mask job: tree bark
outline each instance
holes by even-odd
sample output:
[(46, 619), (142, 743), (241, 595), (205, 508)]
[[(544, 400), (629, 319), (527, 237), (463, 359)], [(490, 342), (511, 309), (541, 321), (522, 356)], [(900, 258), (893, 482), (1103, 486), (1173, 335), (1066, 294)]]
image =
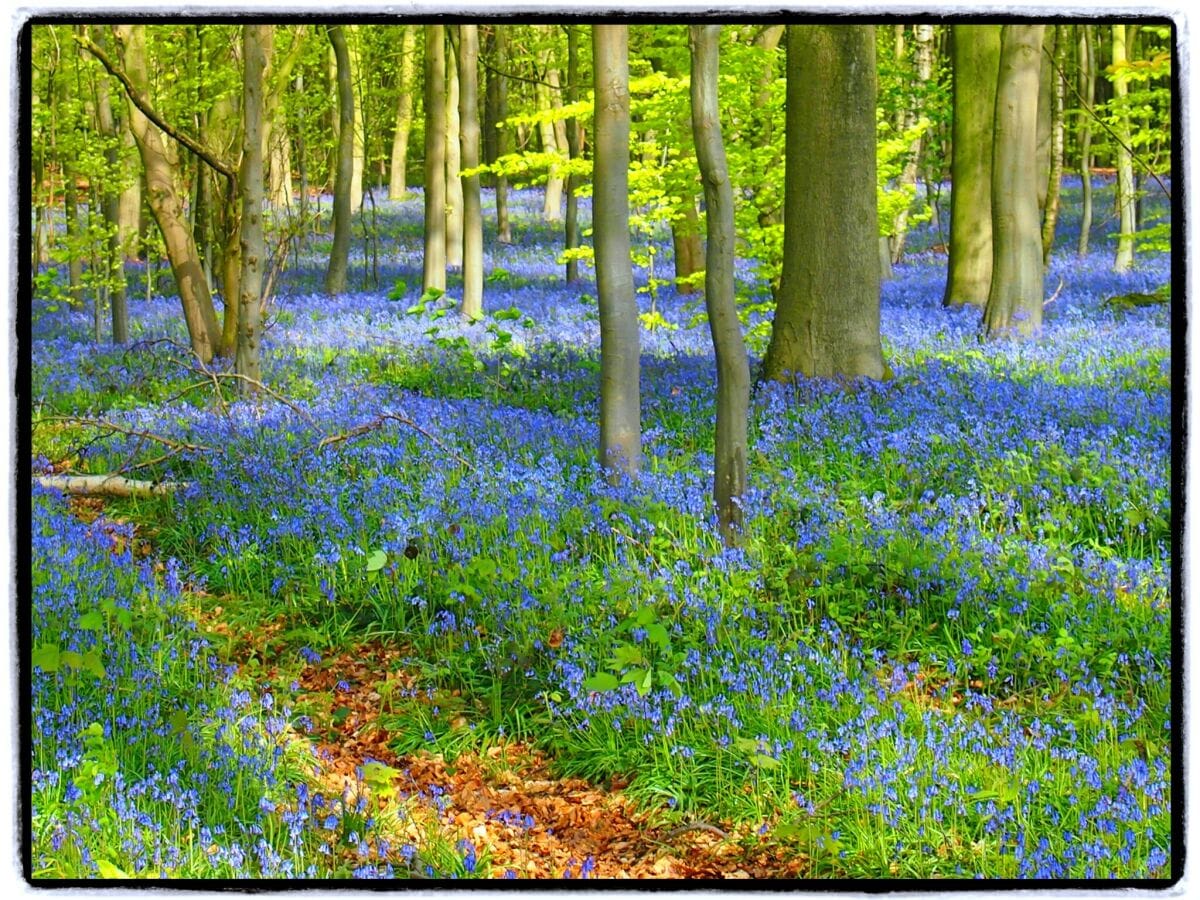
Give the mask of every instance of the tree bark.
[(389, 200), (403, 200), (407, 195), (407, 151), (413, 116), (413, 90), (415, 79), (416, 49), (416, 25), (405, 24), (402, 31), (400, 67), (398, 77), (398, 99), (395, 131), (393, 139), (389, 172)]
[(594, 69), (594, 192), (593, 207), (594, 245), (601, 335), (600, 464), (615, 481), (623, 474), (635, 475), (641, 466), (640, 402), (640, 344), (637, 305), (635, 300), (630, 246), (628, 192), (630, 105), (628, 82), (628, 25), (593, 25), (592, 30)]
[(1044, 268), (1048, 270), (1054, 241), (1058, 216), (1062, 173), (1064, 162), (1064, 146), (1065, 70), (1068, 42), (1068, 25), (1054, 25), (1053, 58), (1055, 64), (1051, 67), (1052, 91), (1051, 122), (1051, 148), (1050, 167), (1042, 227), (1042, 247)]
[(240, 232), (242, 265), (240, 283), (237, 345), (234, 370), (247, 378), (238, 380), (242, 394), (250, 394), (261, 381), (260, 346), (261, 296), (266, 253), (263, 229), (264, 173), (263, 135), (265, 114), (264, 93), (265, 72), (272, 52), (273, 25), (244, 25), (242, 31), (243, 77), (243, 143), (239, 179), (242, 207)]
[(104, 218), (109, 231), (107, 245), (107, 264), (112, 275), (110, 291), (112, 343), (119, 345), (129, 341), (127, 285), (125, 276), (124, 259), (120, 236), (120, 201), (119, 180), (116, 173), (120, 172), (120, 130), (113, 113), (107, 76), (101, 75), (96, 80), (94, 89), (98, 129), (108, 142), (105, 151), (106, 164), (112, 179), (105, 184), (102, 202)]
[(734, 283), (735, 240), (733, 199), (720, 124), (718, 100), (719, 43), (720, 27), (713, 25), (691, 26), (691, 74), (690, 87), (693, 136), (706, 199), (707, 246), (705, 260), (705, 300), (717, 367), (717, 391), (713, 494), (721, 533), (727, 546), (738, 543), (744, 520), (743, 502), (747, 480), (747, 439), (750, 381), (749, 366), (735, 300)]
[(185, 487), (185, 483), (173, 482), (155, 482), (131, 479), (116, 475), (93, 475), (59, 476), (38, 476), (35, 480), (40, 486), (58, 490), (66, 494), (75, 495), (121, 497), (125, 498), (138, 497), (165, 496)]
[[(507, 117), (507, 78), (503, 73), (507, 65), (508, 26), (497, 24), (495, 30), (496, 90), (495, 115), (498, 123), (503, 123)], [(507, 201), (507, 179), (505, 175), (497, 175), (495, 193), (497, 221), (497, 241), (502, 244), (510, 244), (512, 240)], [(509, 152), (509, 130), (506, 125), (500, 124), (497, 129), (496, 140), (496, 152), (498, 157), (502, 157)]]
[(950, 240), (947, 279), (943, 302), (946, 307), (973, 306), (985, 308), (990, 287), (992, 266), (992, 153), (996, 90), (1000, 56), (1000, 25), (954, 25), (952, 38), (953, 98)]
[[(220, 330), (208, 286), (175, 184), (175, 173), (169, 164), (160, 133), (128, 92), (130, 127), (142, 159), (150, 208), (163, 238), (180, 297), (192, 349), (200, 360), (207, 364), (222, 350)], [(134, 90), (145, 98), (149, 82), (145, 53), (144, 25), (113, 25), (113, 32), (123, 48), (124, 70)]]
[(459, 107), (460, 93), (456, 46), (457, 40), (449, 41), (450, 49), (446, 62), (445, 120), (446, 124), (445, 167), (446, 200), (445, 205), (446, 263), (450, 268), (459, 268), (463, 265), (464, 213), (463, 184), (459, 174), (462, 168), (461, 153), (461, 123)]
[[(579, 246), (578, 207), (577, 194), (579, 178), (574, 174), (569, 174), (566, 183), (566, 194), (565, 247), (568, 252)], [(578, 47), (577, 24), (566, 24), (568, 51), (567, 100), (569, 104), (575, 104), (578, 96)], [(572, 116), (566, 124), (566, 137), (569, 160), (573, 162), (580, 156), (580, 128), (577, 117)], [(578, 260), (570, 256), (566, 263), (565, 281), (570, 284), (579, 281), (579, 271)]]
[[(550, 173), (547, 178), (544, 194), (543, 217), (546, 221), (556, 222), (561, 220), (563, 216), (562, 204), (564, 183), (563, 177)], [(537, 53), (542, 76), (535, 87), (535, 92), (539, 111), (548, 111), (554, 106), (551, 94), (552, 88), (548, 85), (552, 71), (557, 83), (557, 72), (550, 67), (550, 52), (548, 46)], [(539, 132), (544, 152), (554, 154), (561, 152), (554, 123), (549, 121), (543, 121), (539, 123)], [(548, 38), (552, 31), (552, 26), (536, 26)]]
[[(1091, 175), (1092, 159), (1091, 142), (1092, 138), (1091, 117), (1086, 113), (1079, 118), (1078, 140), (1079, 154), (1079, 170), (1081, 181), (1081, 221), (1077, 249), (1078, 256), (1086, 256), (1088, 252), (1093, 213), (1093, 205)], [(1095, 104), (1095, 52), (1094, 25), (1080, 24), (1076, 26), (1078, 33), (1078, 65), (1079, 92), (1088, 109), (1093, 109)]]
[[(1118, 145), (1115, 151), (1117, 173), (1116, 200), (1119, 223), (1117, 246), (1113, 269), (1116, 273), (1124, 273), (1132, 268), (1134, 256), (1135, 208), (1135, 186), (1133, 171), (1132, 155), (1127, 148), (1131, 142), (1129, 114), (1122, 109), (1118, 114), (1114, 130)], [(1115, 103), (1120, 104), (1128, 94), (1127, 76), (1123, 69), (1129, 62), (1127, 47), (1127, 25), (1113, 24), (1112, 37), (1113, 94)]]
[(430, 25), (425, 27), (424, 103), (425, 107), (424, 236), (423, 290), (446, 291), (446, 196), (445, 159), (446, 137), (445, 114), (445, 25)]
[[(932, 76), (933, 62), (934, 28), (932, 24), (919, 24), (914, 27), (914, 37), (917, 77), (921, 92)], [(915, 187), (924, 145), (924, 136), (918, 136), (910, 146), (908, 159), (899, 178), (900, 184)], [(890, 240), (891, 264), (900, 263), (906, 238), (909, 210), (905, 208), (898, 213), (893, 224), (893, 234)], [(904, 112), (904, 128), (908, 129), (916, 125), (924, 111), (923, 93), (920, 93)]]
[[(479, 319), (482, 315), (483, 275), (483, 241), (479, 174), (461, 177), (463, 200), (463, 289), (462, 314), (467, 319)], [(480, 133), (477, 96), (478, 25), (459, 25), (459, 116), (461, 124), (461, 160), (463, 168), (470, 169), (479, 165)]]
[(1038, 152), (1038, 99), (1044, 25), (1006, 25), (1002, 27), (1001, 52), (995, 111), (992, 187), (993, 265), (988, 300), (984, 313), (984, 324), (987, 337), (1014, 334), (1028, 336), (1041, 329), (1043, 300), (1043, 273), (1038, 202), (1039, 183)]
[[(361, 104), (352, 100), (351, 133), (353, 137), (352, 144), (352, 164), (349, 194), (351, 205), (351, 213), (357, 213), (362, 207), (364, 194), (365, 142), (365, 124), (363, 120), (364, 113)], [(346, 25), (344, 31), (346, 45), (348, 75), (352, 99), (361, 76), (361, 57), (359, 37), (356, 25)]]
[(877, 195), (876, 190), (876, 58), (874, 26), (788, 25), (787, 62), (786, 164), (783, 265), (772, 334), (763, 366), (764, 378), (785, 381), (797, 376), (883, 378), (884, 372), (880, 335)]
[(348, 47), (343, 25), (331, 25), (327, 31), (336, 59), (336, 79), (338, 95), (338, 134), (337, 159), (333, 205), (334, 237), (324, 283), (324, 292), (335, 295), (346, 291), (353, 202), (354, 139), (355, 130), (354, 92)]

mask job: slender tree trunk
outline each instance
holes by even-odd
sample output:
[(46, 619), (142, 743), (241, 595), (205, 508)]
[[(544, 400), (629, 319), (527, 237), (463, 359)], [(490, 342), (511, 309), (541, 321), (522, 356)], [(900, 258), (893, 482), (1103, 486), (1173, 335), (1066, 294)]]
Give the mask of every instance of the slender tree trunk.
[[(1116, 152), (1117, 184), (1116, 199), (1119, 222), (1117, 249), (1113, 268), (1115, 272), (1124, 273), (1132, 268), (1134, 256), (1135, 208), (1135, 188), (1131, 153), (1126, 149), (1131, 141), (1129, 114), (1123, 110), (1118, 115), (1114, 130), (1118, 141)], [(1128, 94), (1127, 76), (1123, 69), (1129, 62), (1127, 50), (1127, 25), (1115, 24), (1112, 28), (1112, 63), (1114, 74), (1112, 79), (1114, 100), (1119, 105)]]
[(446, 163), (445, 159), (446, 139), (445, 108), (445, 25), (425, 25), (424, 103), (425, 107), (424, 238), (423, 290), (446, 291)]
[[(1079, 153), (1079, 170), (1081, 181), (1081, 220), (1077, 251), (1079, 256), (1086, 256), (1088, 252), (1093, 213), (1093, 204), (1091, 174), (1092, 160), (1091, 143), (1092, 139), (1091, 116), (1085, 112), (1079, 119), (1078, 141)], [(1095, 107), (1095, 52), (1094, 25), (1080, 24), (1075, 26), (1078, 33), (1078, 49), (1079, 65), (1078, 74), (1080, 95), (1089, 110)]]
[[(503, 73), (508, 63), (507, 55), (508, 26), (497, 24), (495, 28), (496, 90), (496, 117), (498, 123), (503, 123), (507, 117), (507, 78)], [(502, 174), (497, 176), (495, 191), (497, 219), (497, 241), (502, 244), (512, 243), (511, 229), (507, 203), (507, 178)], [(505, 124), (497, 128), (496, 143), (497, 156), (502, 157), (509, 152), (509, 129)]]
[[(143, 162), (150, 208), (166, 245), (168, 256), (179, 292), (192, 349), (202, 362), (209, 363), (220, 349), (220, 331), (208, 286), (191, 233), (188, 228), (175, 183), (175, 175), (168, 161), (159, 131), (131, 99), (128, 105), (130, 125)], [(149, 81), (145, 53), (144, 25), (114, 25), (113, 29), (119, 43), (123, 46), (124, 70), (137, 91), (145, 97)]]
[[(119, 237), (125, 260), (137, 259), (140, 253), (140, 226), (142, 207), (142, 195), (143, 179), (139, 177), (130, 178), (120, 193), (119, 218)], [(128, 157), (139, 153), (128, 115), (119, 117), (121, 128), (121, 152), (123, 157)]]
[(458, 269), (463, 264), (464, 212), (463, 184), (459, 175), (461, 168), (461, 124), (459, 108), (460, 90), (457, 61), (456, 41), (450, 41), (450, 51), (446, 64), (446, 90), (445, 101), (446, 123), (445, 177), (446, 189), (446, 250), (447, 266)]
[(401, 56), (398, 80), (398, 100), (395, 132), (393, 138), (389, 175), (389, 200), (403, 200), (407, 195), (407, 150), (413, 115), (413, 90), (415, 82), (416, 48), (416, 26), (407, 23), (402, 30)]
[[(255, 382), (261, 382), (260, 347), (260, 319), (265, 251), (262, 216), (264, 196), (263, 146), (265, 70), (272, 53), (273, 25), (244, 25), (242, 30), (243, 80), (243, 143), (239, 179), (242, 208), (240, 233), (242, 263), (235, 368), (236, 372)], [(242, 393), (247, 394), (257, 389), (251, 381), (240, 381)]]
[[(483, 273), (483, 250), (480, 179), (478, 174), (461, 177), (463, 197), (463, 289), (462, 315), (470, 320), (482, 317)], [(461, 125), (461, 159), (463, 168), (470, 169), (479, 165), (480, 137), (477, 95), (478, 25), (459, 25), (459, 114)]]
[[(570, 284), (579, 280), (578, 260), (568, 254), (579, 246), (578, 208), (577, 195), (579, 178), (574, 174), (569, 174), (566, 183), (566, 200), (565, 247), (568, 252), (565, 277), (566, 282)], [(577, 24), (566, 24), (568, 51), (567, 100), (569, 104), (575, 104), (578, 96), (578, 47)], [(580, 127), (577, 118), (573, 116), (567, 121), (566, 138), (569, 158), (572, 163), (580, 156)]]
[[(357, 213), (362, 207), (364, 195), (365, 137), (364, 111), (361, 104), (352, 100), (352, 166), (349, 193), (352, 214)], [(352, 98), (362, 76), (360, 43), (357, 25), (348, 25), (343, 27), (347, 53), (349, 78)]]
[[(550, 50), (546, 48), (539, 52), (538, 57), (540, 76), (539, 82), (535, 87), (535, 93), (539, 110), (548, 111), (553, 108), (552, 89), (549, 85), (553, 71), (554, 81), (557, 82), (557, 71), (550, 68)], [(547, 221), (556, 222), (563, 218), (562, 202), (564, 182), (561, 176), (551, 173), (547, 178), (544, 195), (543, 218)], [(554, 123), (549, 121), (541, 121), (538, 126), (543, 149), (546, 153), (555, 154), (561, 152)], [(536, 26), (548, 36), (553, 26)]]
[[(914, 25), (914, 40), (918, 82), (921, 92), (932, 77), (933, 63), (934, 30), (931, 24)], [(910, 146), (908, 159), (900, 175), (899, 184), (915, 188), (924, 145), (924, 136), (918, 136)], [(890, 241), (891, 260), (893, 264), (901, 262), (906, 237), (909, 212), (907, 207), (899, 212), (893, 223), (893, 234)], [(913, 128), (924, 113), (923, 93), (920, 93), (904, 112), (904, 129)]]
[(334, 237), (324, 284), (325, 293), (336, 295), (346, 290), (351, 229), (351, 219), (354, 202), (353, 182), (354, 168), (355, 105), (351, 65), (346, 36), (343, 25), (328, 26), (328, 35), (335, 55), (338, 98), (338, 131), (337, 162), (333, 206)]
[(988, 337), (1010, 334), (1032, 335), (1041, 329), (1043, 300), (1043, 272), (1038, 205), (1040, 170), (1037, 164), (1038, 144), (1038, 99), (1044, 25), (1005, 25), (1002, 29), (1001, 55), (995, 112), (992, 185), (993, 267), (988, 300), (984, 313), (984, 326)]
[(1068, 26), (1060, 24), (1054, 26), (1056, 33), (1054, 41), (1054, 64), (1051, 71), (1053, 101), (1051, 111), (1051, 162), (1042, 229), (1043, 268), (1049, 269), (1058, 216), (1062, 173), (1064, 164), (1064, 115), (1066, 86), (1065, 81), (1067, 51), (1069, 47)]
[(699, 217), (694, 196), (684, 196), (679, 217), (671, 222), (676, 288), (679, 294), (691, 294), (697, 289), (690, 278), (705, 268), (705, 251), (702, 243)]
[(628, 82), (628, 25), (593, 25), (592, 30), (595, 87), (594, 102), (593, 208), (594, 243), (601, 337), (600, 462), (614, 480), (622, 473), (637, 474), (641, 464), (640, 402), (640, 345), (638, 315), (634, 292), (630, 246), (628, 192), (630, 105)]
[(970, 305), (985, 308), (990, 287), (992, 266), (992, 154), (996, 91), (1000, 57), (1001, 27), (997, 25), (954, 25), (952, 37), (953, 95), (950, 237), (947, 282), (942, 304), (948, 307)]
[[(63, 179), (63, 204), (65, 224), (65, 236), (64, 247), (68, 265), (68, 288), (71, 305), (82, 306), (84, 300), (83, 279), (83, 248), (80, 234), (79, 205), (77, 193), (77, 174), (72, 153), (62, 151), (55, 139), (55, 153), (59, 158)], [(65, 129), (74, 130), (74, 122), (63, 122), (58, 114), (64, 102), (70, 101), (70, 88), (64, 71), (59, 77), (53, 99), (52, 120)], [(57, 139), (57, 129), (53, 130)]]
[(727, 546), (738, 542), (744, 521), (743, 501), (747, 480), (747, 440), (750, 380), (748, 360), (736, 306), (734, 287), (735, 240), (733, 199), (722, 136), (718, 105), (719, 25), (690, 26), (692, 67), (690, 83), (693, 136), (706, 199), (707, 247), (705, 261), (705, 300), (717, 367), (716, 438), (714, 452), (714, 498), (719, 526)]
[(797, 376), (882, 379), (884, 372), (880, 334), (878, 243), (878, 205), (876, 189), (876, 58), (874, 26), (834, 25), (787, 26), (787, 135), (783, 266), (771, 339), (763, 365), (764, 378), (785, 381)]
[(107, 140), (105, 152), (106, 166), (111, 178), (104, 186), (102, 201), (103, 214), (108, 231), (106, 263), (112, 276), (110, 297), (111, 311), (112, 343), (120, 345), (129, 342), (127, 288), (119, 229), (119, 219), (120, 195), (116, 173), (120, 172), (120, 131), (113, 113), (107, 75), (101, 75), (96, 78), (94, 91), (96, 107), (97, 124), (101, 133)]

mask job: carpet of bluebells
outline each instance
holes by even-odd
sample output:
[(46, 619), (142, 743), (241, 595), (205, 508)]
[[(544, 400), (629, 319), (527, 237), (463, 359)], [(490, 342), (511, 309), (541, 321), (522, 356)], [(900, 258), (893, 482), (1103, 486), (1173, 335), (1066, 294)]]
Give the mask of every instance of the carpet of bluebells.
[[(1172, 876), (1171, 570), (1171, 307), (1106, 304), (1111, 295), (1153, 291), (1171, 279), (1168, 255), (1142, 255), (1132, 273), (1112, 274), (1112, 222), (1097, 222), (1090, 256), (1076, 257), (1078, 181), (1068, 184), (1040, 339), (980, 342), (978, 311), (941, 308), (946, 265), (933, 226), (909, 238), (910, 252), (883, 287), (882, 333), (894, 379), (846, 386), (818, 381), (760, 387), (753, 397), (745, 541), (724, 549), (710, 512), (715, 373), (702, 302), (639, 278), (644, 319), (642, 385), (646, 470), (637, 481), (610, 486), (596, 467), (599, 324), (593, 280), (563, 284), (557, 227), (541, 222), (535, 191), (514, 196), (514, 244), (499, 245), (485, 232), (485, 319), (463, 323), (447, 298), (420, 298), (421, 200), (374, 203), (365, 215), (375, 240), (356, 239), (348, 295), (322, 295), (324, 234), (297, 248), (268, 311), (263, 376), (273, 393), (247, 400), (189, 360), (176, 297), (133, 300), (131, 346), (95, 346), (88, 313), (35, 297), (32, 322), (35, 473), (68, 455), (77, 471), (104, 472), (147, 461), (131, 474), (188, 484), (169, 498), (109, 503), (100, 519), (84, 525), (53, 490), (32, 493), (32, 806), (34, 874), (40, 877), (403, 877), (418, 857), (429, 875), (490, 876), (484, 848), (393, 843), (367, 789), (323, 794), (305, 731), (318, 726), (295, 684), (262, 684), (195, 625), (219, 601), (251, 639), (257, 623), (282, 622), (296, 663), (371, 638), (402, 648), (421, 688), (389, 702), (399, 752), (445, 751), (512, 739), (537, 741), (565, 775), (625, 782), (632, 798), (684, 821), (751, 824), (758, 836), (805, 857), (812, 877), (1164, 878)], [(738, 271), (746, 303), (766, 297), (748, 262)], [(747, 331), (755, 359), (765, 349), (766, 321), (752, 314)], [(115, 422), (129, 435), (67, 422), (66, 416)], [(192, 446), (170, 455), (135, 431)], [(133, 529), (150, 541), (150, 556), (136, 555)], [(418, 700), (453, 695), (454, 709)]]

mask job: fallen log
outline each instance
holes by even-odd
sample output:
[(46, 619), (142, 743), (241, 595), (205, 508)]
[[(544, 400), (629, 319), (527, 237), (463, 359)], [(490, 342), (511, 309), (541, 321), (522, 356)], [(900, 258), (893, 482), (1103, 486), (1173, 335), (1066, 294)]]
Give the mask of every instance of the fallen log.
[(50, 475), (35, 477), (36, 482), (43, 487), (55, 489), (71, 495), (120, 497), (129, 498), (163, 496), (186, 487), (185, 482), (156, 482), (132, 479), (117, 475)]

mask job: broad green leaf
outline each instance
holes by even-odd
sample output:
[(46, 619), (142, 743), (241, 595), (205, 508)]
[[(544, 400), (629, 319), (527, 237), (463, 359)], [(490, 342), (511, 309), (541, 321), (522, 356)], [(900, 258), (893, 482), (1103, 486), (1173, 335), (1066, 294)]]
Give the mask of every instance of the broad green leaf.
[(647, 640), (652, 643), (657, 645), (661, 648), (665, 648), (669, 643), (670, 638), (667, 628), (663, 624), (655, 622), (647, 627)]
[(100, 631), (104, 628), (104, 620), (103, 615), (100, 610), (91, 610), (80, 617), (76, 626), (83, 630)]
[(114, 864), (104, 859), (98, 859), (97, 866), (101, 878), (109, 879), (126, 879), (132, 877)]
[(74, 651), (61, 651), (59, 655), (59, 662), (60, 666), (74, 670), (78, 670), (84, 667), (84, 658), (82, 654)]
[(388, 555), (383, 549), (376, 549), (369, 554), (366, 564), (366, 571), (369, 573), (378, 571), (384, 567), (388, 560)]
[(32, 653), (32, 664), (47, 673), (52, 673), (58, 670), (60, 663), (60, 650), (57, 644), (43, 644), (34, 647)]
[(84, 654), (82, 660), (82, 668), (95, 676), (98, 680), (103, 680), (107, 674), (102, 659), (101, 651), (98, 649), (93, 649)]
[(609, 673), (602, 672), (594, 675), (589, 678), (584, 680), (583, 686), (586, 690), (594, 692), (605, 692), (614, 690), (619, 686), (619, 682), (616, 676)]

